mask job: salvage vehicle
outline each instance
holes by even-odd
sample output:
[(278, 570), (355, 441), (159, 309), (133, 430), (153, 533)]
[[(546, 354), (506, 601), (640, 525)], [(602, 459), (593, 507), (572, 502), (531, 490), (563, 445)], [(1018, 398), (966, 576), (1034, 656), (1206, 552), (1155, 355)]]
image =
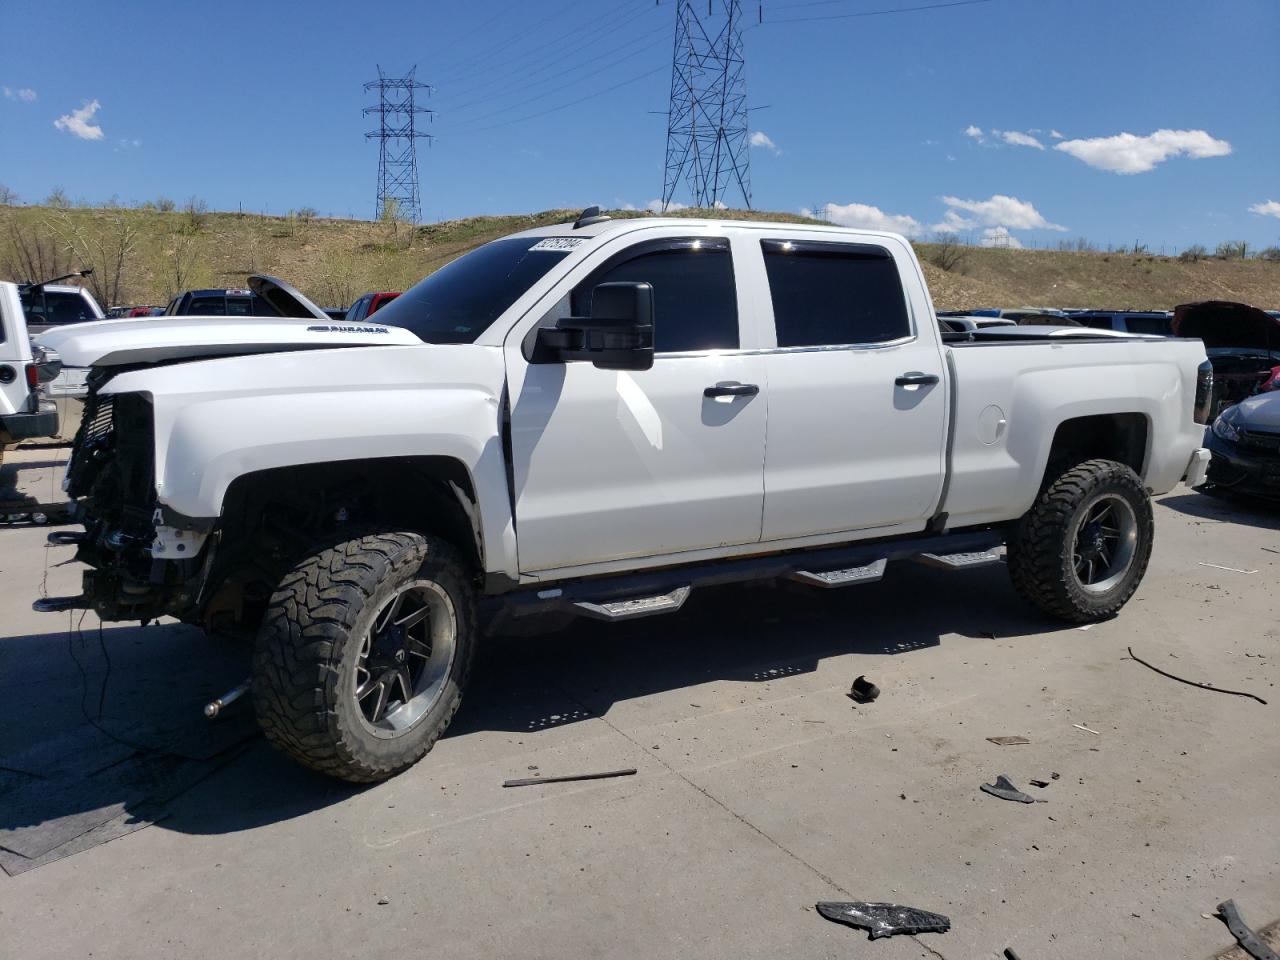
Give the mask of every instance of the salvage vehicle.
[[(34, 337), (55, 327), (90, 322), (108, 318), (90, 291), (75, 285), (63, 285), (58, 282), (75, 277), (83, 278), (92, 274), (92, 268), (40, 283), (18, 285), (28, 333)], [(55, 437), (64, 441), (71, 440), (83, 411), (81, 402), (87, 394), (87, 370), (64, 366), (55, 378), (40, 384), (41, 399), (53, 401), (61, 428)]]
[(573, 614), (611, 622), (677, 611), (698, 586), (786, 578), (822, 591), (880, 580), (889, 561), (916, 560), (955, 571), (1000, 562), (1002, 545), (1016, 591), (1052, 616), (1075, 623), (1113, 617), (1138, 588), (1153, 544), (1152, 494), (1204, 480), (1203, 411), (1211, 373), (1199, 342), (1020, 328), (942, 332), (911, 245), (900, 235), (813, 225), (658, 218), (611, 220), (589, 209), (575, 222), (525, 231), (481, 246), (433, 273), (379, 312), (376, 323), (335, 323), (285, 283), (258, 276), (251, 283), (285, 318), (98, 324), (45, 335), (68, 362), (92, 367), (91, 394), (64, 482), (85, 531), (58, 534), (87, 566), (81, 595), (37, 600), (36, 610), (93, 609), (105, 621), (177, 619), (253, 638), (252, 702), (268, 739), (305, 765), (351, 781), (377, 781), (407, 768), (431, 748), (457, 710), (480, 637), (532, 616)]
[(400, 296), (400, 291), (387, 291), (366, 293), (356, 300), (346, 312), (344, 320), (348, 322), (359, 322), (364, 321), (384, 306)]
[(1225, 409), (1215, 420), (1205, 439), (1212, 456), (1207, 475), (1207, 484), (1201, 488), (1205, 492), (1226, 492), (1280, 499), (1280, 393), (1268, 392), (1251, 397)]
[(266, 301), (258, 297), (249, 289), (213, 289), (189, 290), (173, 298), (162, 313), (166, 316), (279, 316), (278, 312)]
[(1274, 379), (1274, 369), (1280, 365), (1280, 318), (1258, 308), (1242, 303), (1226, 301), (1204, 301), (1180, 305), (1175, 308), (1172, 328), (1174, 336), (1200, 339), (1204, 343), (1214, 376), (1214, 393), (1210, 413), (1214, 417), (1226, 408), (1258, 393)]
[(42, 398), (39, 387), (57, 376), (61, 365), (55, 355), (45, 348), (33, 346), (27, 330), (21, 287), (11, 282), (0, 282), (0, 464), (5, 450), (21, 441), (56, 436), (59, 428), (58, 411), (53, 403)]
[(1069, 312), (1070, 318), (1088, 327), (1134, 333), (1163, 336), (1172, 335), (1172, 313), (1165, 311), (1150, 311), (1082, 310)]

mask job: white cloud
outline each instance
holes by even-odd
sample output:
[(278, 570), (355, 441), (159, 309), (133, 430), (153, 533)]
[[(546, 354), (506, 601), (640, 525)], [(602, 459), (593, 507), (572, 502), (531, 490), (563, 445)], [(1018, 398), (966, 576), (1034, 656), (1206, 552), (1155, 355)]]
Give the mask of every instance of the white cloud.
[(1056, 144), (1054, 149), (1067, 153), (1095, 168), (1123, 175), (1135, 174), (1150, 171), (1158, 164), (1172, 157), (1182, 155), (1195, 159), (1229, 155), (1233, 149), (1227, 141), (1215, 139), (1203, 130), (1174, 130), (1162, 129), (1144, 137), (1125, 132), (1113, 136), (1084, 139), (1065, 140)]
[(969, 125), (964, 131), (965, 136), (981, 141), (983, 138), (983, 131), (981, 128), (974, 125)]
[(935, 226), (935, 231), (952, 232), (977, 226), (1002, 227), (1014, 229), (1042, 229), (1064, 231), (1068, 228), (1050, 222), (1028, 201), (1009, 196), (996, 194), (986, 200), (972, 200), (949, 196), (942, 197), (942, 202), (949, 208), (942, 223)]
[(1059, 140), (1065, 139), (1064, 135), (1055, 129), (1050, 129), (1049, 135), (1052, 139)]
[[(655, 213), (660, 213), (664, 212), (663, 204), (661, 199), (652, 199), (644, 207), (649, 211)], [(665, 206), (667, 211), (676, 211), (688, 209), (688, 205), (673, 200)]]
[(1030, 147), (1041, 150), (1045, 149), (1043, 144), (1035, 137), (1028, 134), (1015, 131), (991, 131), (1007, 144), (1018, 146)]
[(1267, 201), (1254, 204), (1249, 207), (1249, 212), (1264, 216), (1270, 216), (1280, 218), (1280, 202), (1272, 200)]
[(822, 208), (820, 218), (841, 226), (864, 229), (899, 233), (909, 236), (919, 235), (924, 228), (913, 216), (886, 213), (876, 206), (857, 203), (841, 205), (833, 203), (825, 203)]
[(58, 129), (69, 133), (78, 138), (88, 140), (101, 140), (103, 136), (103, 131), (101, 127), (90, 122), (100, 107), (100, 102), (95, 99), (85, 103), (82, 107), (58, 118), (54, 122), (54, 126)]
[(1014, 236), (1003, 226), (984, 228), (980, 246), (989, 247), (998, 247), (1014, 249), (1022, 249), (1023, 245), (1018, 238)]
[(3, 95), (6, 99), (13, 100), (18, 100), (29, 103), (37, 100), (38, 96), (36, 90), (29, 88), (20, 88), (16, 89), (6, 86), (2, 88)]
[(750, 146), (767, 149), (776, 155), (780, 155), (782, 151), (778, 148), (776, 144), (767, 134), (762, 131), (755, 131), (750, 135), (749, 142)]

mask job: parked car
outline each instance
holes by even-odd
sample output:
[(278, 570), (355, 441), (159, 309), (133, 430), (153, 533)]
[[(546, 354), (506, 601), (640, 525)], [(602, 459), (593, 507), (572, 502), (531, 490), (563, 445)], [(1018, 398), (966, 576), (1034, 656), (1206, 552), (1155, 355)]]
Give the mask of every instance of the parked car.
[(172, 299), (164, 311), (164, 316), (280, 316), (269, 303), (258, 297), (249, 289), (215, 289), (189, 290)]
[(1213, 368), (1214, 392), (1211, 412), (1214, 417), (1224, 409), (1260, 392), (1263, 386), (1274, 378), (1274, 368), (1280, 365), (1280, 318), (1247, 304), (1227, 301), (1205, 301), (1180, 305), (1174, 309), (1173, 336), (1201, 339)]
[(1070, 318), (1090, 328), (1114, 330), (1122, 332), (1164, 336), (1171, 336), (1173, 313), (1166, 311), (1118, 311), (1083, 310), (1070, 312)]
[(961, 315), (976, 317), (992, 317), (1013, 320), (1016, 324), (1041, 325), (1058, 325), (1075, 326), (1079, 324), (1064, 311), (1056, 308), (1032, 307), (1021, 307), (1019, 308), (979, 308), (961, 312)]
[(1212, 456), (1207, 475), (1208, 489), (1280, 498), (1280, 393), (1271, 392), (1248, 398), (1224, 410), (1215, 420), (1205, 439)]
[(676, 611), (699, 585), (784, 577), (821, 590), (880, 580), (889, 561), (912, 559), (955, 570), (1006, 561), (1016, 590), (1048, 614), (1073, 623), (1110, 618), (1131, 598), (1147, 566), (1154, 531), (1150, 495), (1204, 480), (1203, 413), (1209, 367), (1200, 343), (1036, 326), (968, 331), (944, 343), (913, 247), (901, 236), (827, 226), (686, 219), (609, 220), (590, 209), (576, 223), (537, 228), (486, 244), (441, 268), (381, 310), (374, 322), (337, 324), (285, 283), (257, 277), (252, 285), (297, 320), (124, 322), (53, 331), (44, 338), (70, 362), (93, 366), (92, 392), (65, 481), (85, 526), (76, 555), (89, 568), (81, 595), (36, 601), (36, 610), (94, 609), (106, 622), (165, 617), (256, 637), (251, 693), (260, 724), (275, 745), (308, 766), (353, 781), (378, 781), (409, 767), (431, 748), (458, 709), (481, 630), (548, 612), (616, 621)]
[[(76, 285), (62, 285), (56, 283), (19, 284), (19, 291), (28, 333), (34, 336), (63, 325), (90, 322), (106, 318), (100, 305), (88, 290)], [(40, 391), (44, 398), (53, 402), (57, 410), (60, 428), (54, 435), (64, 440), (72, 440), (82, 412), (81, 402), (87, 393), (87, 369), (64, 366), (50, 381), (41, 383)]]
[(341, 321), (345, 320), (347, 309), (341, 308), (322, 308), (324, 313), (332, 320)]
[[(57, 376), (60, 365), (55, 355), (45, 347), (34, 349), (27, 328), (23, 301), (19, 286), (11, 282), (0, 282), (0, 463), (4, 458), (4, 451), (20, 441), (56, 436), (59, 429), (58, 413), (55, 404), (41, 396), (39, 387)], [(39, 290), (32, 297), (39, 298)]]
[(367, 293), (356, 300), (346, 312), (343, 318), (345, 322), (360, 322), (365, 320), (384, 306), (400, 296), (400, 292), (373, 292)]

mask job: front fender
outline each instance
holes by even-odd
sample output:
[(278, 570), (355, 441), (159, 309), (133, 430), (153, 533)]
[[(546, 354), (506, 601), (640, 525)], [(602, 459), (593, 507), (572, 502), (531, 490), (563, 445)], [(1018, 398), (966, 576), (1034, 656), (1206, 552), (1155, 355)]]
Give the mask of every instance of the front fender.
[(515, 540), (499, 436), (504, 363), (499, 349), (464, 345), (442, 347), (423, 345), (239, 357), (135, 371), (117, 376), (103, 390), (111, 393), (142, 392), (150, 396), (154, 409), (156, 499), (164, 507), (189, 518), (216, 518), (221, 514), (228, 487), (239, 477), (275, 468), (341, 461), (417, 456), (449, 457), (467, 468), (478, 500), (486, 566), (491, 571), (516, 571)]

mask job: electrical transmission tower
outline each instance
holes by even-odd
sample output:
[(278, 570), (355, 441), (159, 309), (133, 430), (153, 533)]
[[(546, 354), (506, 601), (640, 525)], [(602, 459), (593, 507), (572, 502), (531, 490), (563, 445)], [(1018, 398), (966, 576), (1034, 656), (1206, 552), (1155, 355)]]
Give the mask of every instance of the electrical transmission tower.
[(742, 37), (743, 17), (741, 0), (717, 0), (723, 16), (713, 16), (709, 0), (706, 20), (699, 17), (692, 0), (677, 0), (671, 92), (669, 105), (664, 186), (661, 205), (667, 210), (682, 180), (687, 183), (695, 207), (709, 208), (725, 203), (726, 196), (736, 186), (747, 209), (751, 209), (751, 197), (744, 51)]
[(433, 140), (432, 135), (416, 130), (417, 116), (424, 114), (431, 118), (433, 111), (415, 104), (415, 91), (431, 89), (415, 79), (416, 66), (406, 76), (399, 78), (386, 77), (379, 65), (379, 79), (364, 84), (365, 91), (378, 91), (379, 101), (377, 105), (364, 108), (363, 114), (379, 116), (379, 130), (366, 132), (366, 139), (378, 139), (380, 144), (376, 217), (392, 216), (418, 223), (421, 215), (416, 149), (417, 139)]

